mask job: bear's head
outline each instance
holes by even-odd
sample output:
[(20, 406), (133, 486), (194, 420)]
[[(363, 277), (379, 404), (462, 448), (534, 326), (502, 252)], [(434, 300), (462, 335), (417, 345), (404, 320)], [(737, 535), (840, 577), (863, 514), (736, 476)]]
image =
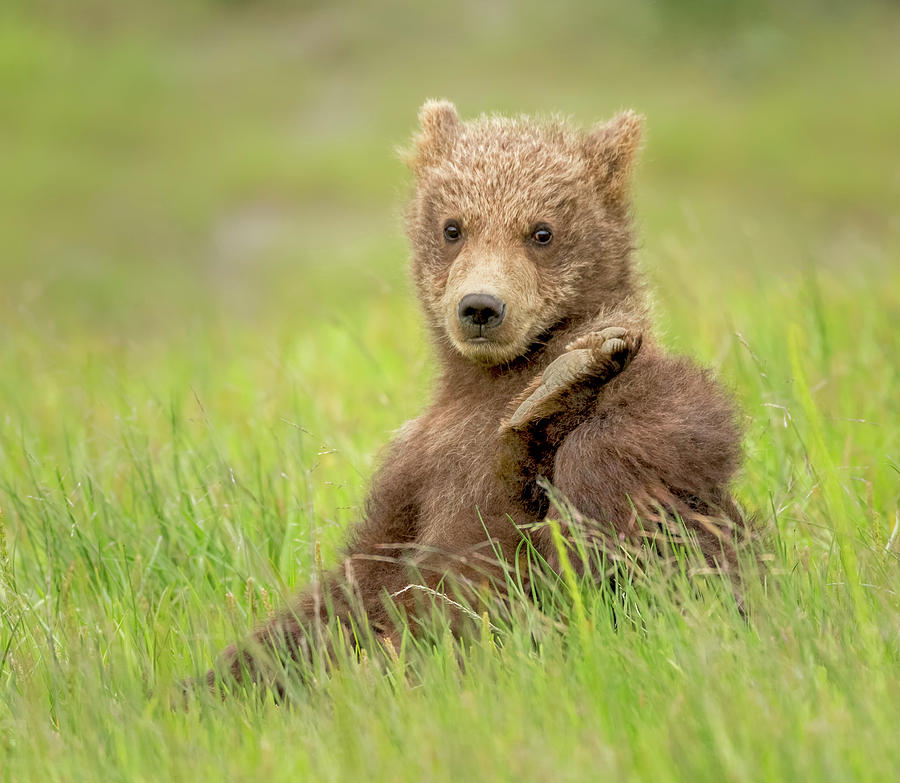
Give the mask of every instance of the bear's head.
[(463, 123), (449, 101), (428, 101), (419, 112), (421, 128), (406, 156), (417, 180), (406, 224), (413, 254), (413, 275), (428, 322), (439, 340), (470, 360), (491, 366), (512, 361), (546, 340), (552, 330), (588, 317), (632, 293), (629, 181), (641, 133), (641, 117), (628, 111), (585, 132), (563, 121), (487, 116)]

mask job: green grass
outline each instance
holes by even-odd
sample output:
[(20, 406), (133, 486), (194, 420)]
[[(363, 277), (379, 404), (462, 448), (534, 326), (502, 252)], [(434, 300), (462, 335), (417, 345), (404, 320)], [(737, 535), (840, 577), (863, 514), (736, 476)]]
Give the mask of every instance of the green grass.
[[(302, 7), (286, 3), (78, 4), (15, 1), (0, 14), (0, 776), (7, 781), (148, 780), (603, 780), (889, 780), (900, 766), (900, 536), (890, 539), (900, 522), (900, 155), (900, 13), (891, 6), (726, 4), (711, 18), (695, 3), (532, 6), (474, 4), (430, 10), (399, 4)], [(433, 368), (405, 272), (401, 214), (408, 178), (391, 151), (412, 132), (416, 107), (428, 96), (451, 96), (462, 112), (562, 110), (587, 123), (633, 105), (648, 116), (648, 141), (636, 188), (641, 263), (653, 285), (664, 342), (715, 367), (744, 407), (746, 461), (735, 492), (760, 517), (766, 572), (748, 580), (746, 622), (711, 584), (690, 590), (676, 572), (628, 585), (624, 597), (563, 582), (557, 589), (558, 611), (542, 614), (525, 601), (460, 650), (441, 633), (379, 671), (375, 661), (352, 663), (296, 692), (289, 708), (249, 698), (170, 711), (170, 684), (203, 670), (219, 650), (313, 577), (316, 546), (328, 564), (359, 514), (369, 475), (392, 431), (423, 406)]]

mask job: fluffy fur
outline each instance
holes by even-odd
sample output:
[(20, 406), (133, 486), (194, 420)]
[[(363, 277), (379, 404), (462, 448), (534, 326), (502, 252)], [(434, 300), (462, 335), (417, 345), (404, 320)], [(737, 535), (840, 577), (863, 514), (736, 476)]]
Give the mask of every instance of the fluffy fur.
[[(707, 371), (661, 350), (650, 335), (645, 298), (633, 267), (629, 183), (641, 135), (641, 117), (629, 111), (585, 132), (562, 121), (486, 116), (463, 123), (450, 102), (426, 102), (420, 113), (420, 130), (406, 156), (416, 180), (407, 220), (413, 276), (441, 369), (432, 401), (420, 417), (402, 427), (373, 480), (363, 520), (354, 529), (341, 564), (244, 645), (227, 650), (220, 670), (235, 678), (262, 676), (260, 649), (295, 658), (307, 655), (317, 635), (310, 630), (331, 611), (344, 624), (363, 623), (387, 639), (397, 634), (396, 609), (409, 616), (414, 631), (423, 592), (489, 580), (513, 559), (524, 534), (551, 564), (557, 554), (543, 523), (551, 508), (544, 479), (556, 489), (586, 532), (601, 544), (614, 540), (641, 543), (677, 512), (712, 567), (733, 569), (734, 526), (741, 521), (727, 490), (739, 462), (739, 434), (733, 404)], [(457, 311), (461, 298), (470, 293), (489, 294), (504, 303), (505, 318), (472, 341)], [(549, 383), (548, 367), (564, 353), (583, 351), (579, 374)], [(549, 244), (534, 241), (540, 226), (553, 233)], [(448, 240), (444, 230), (450, 222), (460, 230), (457, 238)]]

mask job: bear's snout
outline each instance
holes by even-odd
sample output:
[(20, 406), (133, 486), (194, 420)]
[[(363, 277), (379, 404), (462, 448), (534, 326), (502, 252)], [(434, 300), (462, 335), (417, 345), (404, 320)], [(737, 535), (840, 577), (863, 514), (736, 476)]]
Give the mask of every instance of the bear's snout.
[(537, 267), (523, 254), (490, 248), (486, 250), (470, 248), (462, 250), (451, 266), (440, 299), (435, 302), (434, 313), (451, 345), (463, 356), (479, 363), (494, 365), (510, 361), (527, 350), (534, 336), (542, 330), (541, 308), (545, 301), (540, 295), (540, 279)]
[(499, 326), (504, 319), (506, 312), (506, 305), (498, 297), (485, 293), (474, 293), (463, 296), (458, 305), (458, 316), (463, 329), (467, 336), (478, 337), (482, 336), (485, 329), (493, 328)]

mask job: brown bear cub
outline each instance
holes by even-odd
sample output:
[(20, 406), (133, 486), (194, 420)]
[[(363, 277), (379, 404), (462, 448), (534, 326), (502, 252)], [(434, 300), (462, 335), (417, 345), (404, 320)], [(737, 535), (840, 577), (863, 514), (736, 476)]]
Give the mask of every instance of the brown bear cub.
[[(524, 536), (552, 567), (559, 557), (545, 519), (554, 515), (546, 487), (564, 500), (570, 517), (601, 551), (614, 542), (651, 545), (678, 518), (712, 569), (735, 570), (734, 542), (743, 523), (727, 489), (740, 459), (740, 435), (733, 403), (707, 372), (685, 359), (666, 354), (650, 336), (646, 302), (633, 265), (629, 183), (641, 133), (641, 117), (628, 111), (586, 132), (562, 122), (488, 116), (462, 123), (450, 102), (427, 102), (420, 112), (421, 129), (407, 158), (417, 181), (407, 220), (414, 280), (441, 367), (433, 400), (421, 416), (402, 427), (373, 481), (363, 519), (354, 530), (341, 564), (250, 640), (227, 650), (217, 671), (236, 680), (278, 680), (277, 663), (310, 656), (324, 619), (336, 618), (351, 639), (362, 628), (397, 647), (403, 615), (414, 634), (428, 597), (457, 595), (472, 585), (502, 586), (503, 569), (514, 564)], [(220, 680), (210, 671), (209, 686)]]

